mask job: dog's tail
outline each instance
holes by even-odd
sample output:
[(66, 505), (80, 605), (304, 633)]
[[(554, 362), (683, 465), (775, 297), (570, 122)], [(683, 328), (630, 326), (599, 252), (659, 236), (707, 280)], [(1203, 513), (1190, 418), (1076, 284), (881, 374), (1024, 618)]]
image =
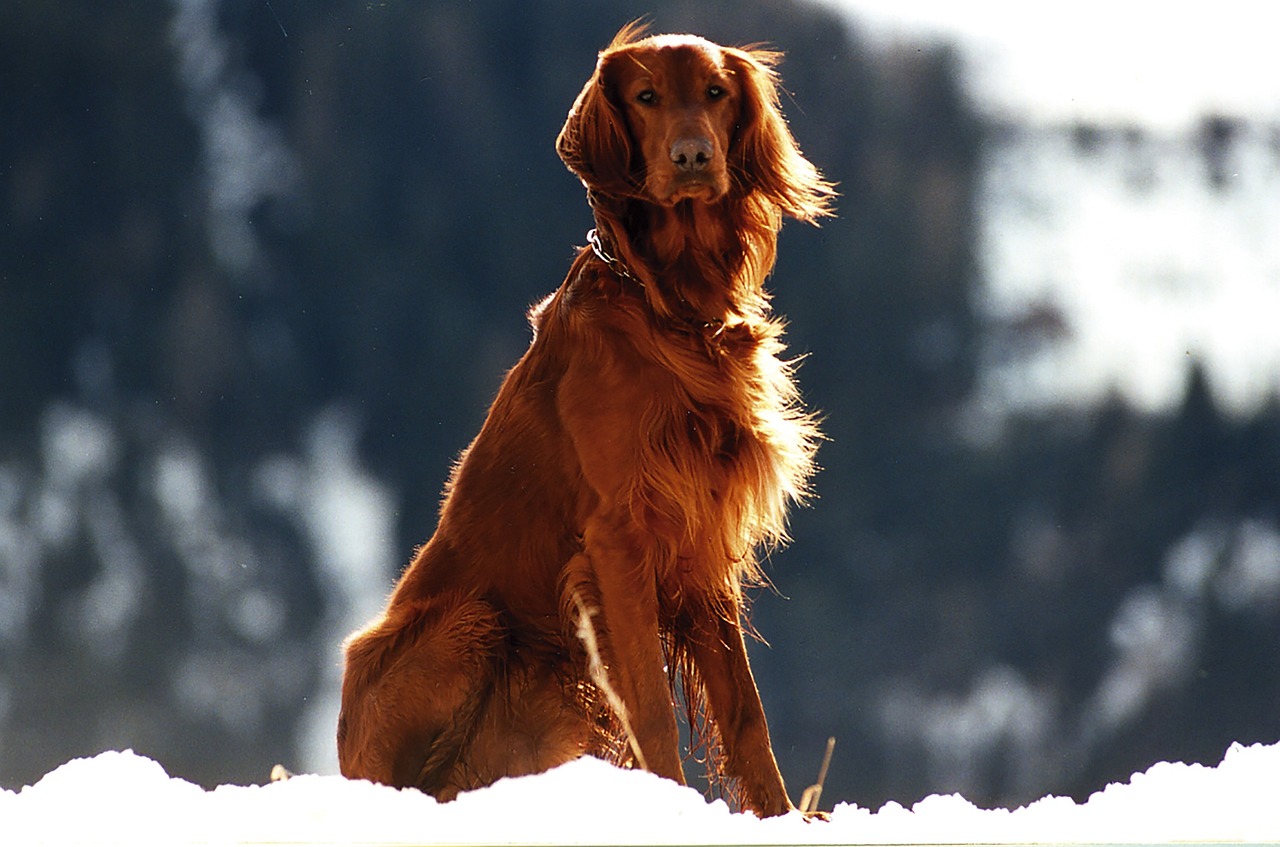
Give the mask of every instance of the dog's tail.
[(644, 770), (648, 770), (644, 757), (630, 723), (626, 705), (611, 684), (600, 651), (598, 637), (592, 619), (598, 610), (588, 608), (578, 591), (574, 590), (572, 594), (573, 601), (578, 611), (578, 622), (577, 635), (586, 650), (588, 661), (588, 672), (593, 683), (605, 696), (625, 736), (636, 763)]

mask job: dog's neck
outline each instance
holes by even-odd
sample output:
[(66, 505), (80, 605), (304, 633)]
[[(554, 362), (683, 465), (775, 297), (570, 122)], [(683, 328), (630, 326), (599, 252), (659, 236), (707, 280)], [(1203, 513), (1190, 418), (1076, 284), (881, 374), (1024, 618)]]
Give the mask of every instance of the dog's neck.
[(713, 203), (685, 200), (669, 207), (635, 199), (621, 199), (590, 194), (600, 241), (597, 252), (617, 275), (636, 281), (650, 306), (659, 317), (717, 326), (768, 309), (763, 284), (774, 263), (777, 232), (776, 215), (759, 213), (741, 199), (729, 197)]

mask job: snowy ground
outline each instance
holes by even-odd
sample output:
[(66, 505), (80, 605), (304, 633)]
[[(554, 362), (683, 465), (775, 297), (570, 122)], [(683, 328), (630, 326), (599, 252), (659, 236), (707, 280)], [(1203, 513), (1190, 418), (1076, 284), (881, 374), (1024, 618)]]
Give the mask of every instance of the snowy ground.
[(1047, 798), (1015, 811), (977, 809), (959, 796), (928, 797), (909, 810), (892, 803), (875, 812), (846, 804), (837, 805), (828, 823), (807, 823), (797, 815), (765, 821), (730, 812), (722, 801), (707, 803), (699, 793), (642, 772), (620, 770), (586, 758), (538, 776), (506, 780), (443, 805), (422, 794), (329, 776), (303, 776), (264, 786), (221, 786), (212, 792), (168, 775), (158, 763), (130, 752), (111, 752), (67, 763), (20, 792), (0, 791), (0, 841), (6, 844), (73, 843), (114, 844), (473, 844), (534, 843), (889, 844), (1231, 842), (1280, 842), (1280, 745), (1231, 748), (1218, 768), (1162, 763), (1122, 785), (1110, 785), (1081, 805), (1064, 798)]

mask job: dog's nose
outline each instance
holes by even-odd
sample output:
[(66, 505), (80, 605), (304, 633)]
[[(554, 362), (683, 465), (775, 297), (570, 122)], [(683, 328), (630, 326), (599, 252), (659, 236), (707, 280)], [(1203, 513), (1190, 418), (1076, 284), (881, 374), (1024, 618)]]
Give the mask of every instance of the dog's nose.
[(672, 145), (670, 153), (671, 159), (678, 171), (691, 173), (700, 171), (705, 169), (711, 161), (713, 152), (710, 142), (704, 138), (686, 137), (678, 140)]

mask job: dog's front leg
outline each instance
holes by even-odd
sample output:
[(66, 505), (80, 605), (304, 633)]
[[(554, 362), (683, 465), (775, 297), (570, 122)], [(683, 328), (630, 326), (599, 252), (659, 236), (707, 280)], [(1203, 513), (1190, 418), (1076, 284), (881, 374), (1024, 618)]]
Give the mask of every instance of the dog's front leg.
[(696, 631), (690, 646), (711, 714), (718, 730), (723, 748), (727, 775), (736, 780), (745, 806), (761, 817), (779, 815), (795, 809), (788, 795), (773, 753), (764, 711), (748, 660), (736, 601), (726, 599), (723, 605), (694, 616)]
[(594, 640), (604, 679), (595, 679), (604, 690), (626, 733), (637, 762), (648, 771), (684, 784), (677, 726), (658, 625), (658, 602), (654, 569), (642, 559), (641, 548), (627, 519), (591, 519), (584, 535), (584, 558), (595, 595), (589, 603), (584, 602), (579, 613), (588, 616), (584, 637)]

